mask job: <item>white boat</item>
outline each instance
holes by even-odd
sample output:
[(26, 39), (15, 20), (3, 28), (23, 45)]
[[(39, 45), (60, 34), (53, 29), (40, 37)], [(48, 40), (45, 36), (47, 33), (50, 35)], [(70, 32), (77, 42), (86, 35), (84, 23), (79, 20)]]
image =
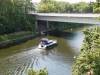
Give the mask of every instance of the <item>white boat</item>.
[(50, 40), (46, 38), (42, 38), (44, 39), (41, 39), (41, 41), (38, 46), (39, 49), (46, 49), (51, 47), (57, 44), (57, 40)]

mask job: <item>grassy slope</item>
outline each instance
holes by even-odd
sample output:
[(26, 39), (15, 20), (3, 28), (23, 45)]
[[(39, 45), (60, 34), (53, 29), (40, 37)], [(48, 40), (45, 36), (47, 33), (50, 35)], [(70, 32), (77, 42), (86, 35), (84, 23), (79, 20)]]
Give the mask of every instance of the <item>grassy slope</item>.
[(26, 36), (32, 34), (32, 32), (28, 31), (21, 31), (23, 32), (18, 32), (10, 34), (8, 34), (0, 35), (0, 42), (9, 40), (16, 39)]

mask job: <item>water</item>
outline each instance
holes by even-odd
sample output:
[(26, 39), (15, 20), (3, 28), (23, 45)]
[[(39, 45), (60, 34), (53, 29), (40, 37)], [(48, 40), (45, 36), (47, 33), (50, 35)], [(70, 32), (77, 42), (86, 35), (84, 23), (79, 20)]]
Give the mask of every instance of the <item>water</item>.
[(32, 40), (30, 40), (25, 43), (8, 48), (4, 49), (0, 49), (0, 75), (27, 75), (27, 71), (29, 68), (33, 68), (37, 69), (46, 67), (48, 69), (49, 75), (72, 75), (72, 66), (74, 59), (73, 57), (79, 54), (81, 45), (83, 40), (84, 36), (81, 30), (83, 29), (83, 28), (80, 30), (76, 29), (77, 30), (72, 31), (65, 36), (61, 37), (47, 36), (48, 38), (52, 39), (56, 39), (58, 41), (58, 45), (52, 49), (50, 50), (46, 50), (38, 49), (37, 46), (41, 37), (36, 38)]

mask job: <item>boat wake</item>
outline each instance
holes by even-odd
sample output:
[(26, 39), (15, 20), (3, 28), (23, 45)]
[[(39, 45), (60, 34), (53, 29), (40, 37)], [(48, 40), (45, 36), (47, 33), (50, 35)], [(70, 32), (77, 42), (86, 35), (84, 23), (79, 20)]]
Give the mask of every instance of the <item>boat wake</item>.
[[(0, 67), (1, 65), (0, 70), (0, 75), (6, 75), (4, 71), (1, 69), (4, 68), (6, 70), (7, 74), (12, 75), (25, 75), (25, 71), (26, 72), (28, 68), (32, 68), (34, 64), (38, 62), (38, 60), (37, 62), (38, 58), (40, 58), (43, 54), (42, 53), (46, 50), (40, 49), (39, 50), (36, 46), (35, 48), (33, 48), (29, 50), (19, 53), (9, 56), (1, 61), (0, 62)], [(9, 71), (7, 68), (9, 67)], [(10, 65), (11, 65), (13, 66), (9, 66)]]

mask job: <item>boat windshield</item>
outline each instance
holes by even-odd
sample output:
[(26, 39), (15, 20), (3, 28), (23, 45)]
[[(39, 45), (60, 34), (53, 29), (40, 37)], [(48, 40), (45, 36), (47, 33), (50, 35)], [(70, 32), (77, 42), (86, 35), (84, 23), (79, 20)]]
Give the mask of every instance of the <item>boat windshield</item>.
[(48, 41), (46, 40), (42, 40), (42, 42), (41, 40), (42, 44), (46, 45), (47, 43), (48, 45)]

